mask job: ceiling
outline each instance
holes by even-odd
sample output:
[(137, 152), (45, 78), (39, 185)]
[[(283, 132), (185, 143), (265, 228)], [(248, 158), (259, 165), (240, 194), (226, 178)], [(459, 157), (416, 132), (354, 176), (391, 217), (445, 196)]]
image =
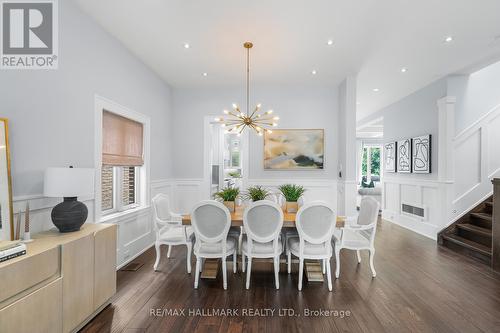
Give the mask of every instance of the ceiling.
[[(293, 0), (258, 0), (248, 1), (226, 0), (205, 1), (187, 0), (76, 0), (83, 9), (173, 87), (244, 84), (245, 64), (245, 51), (241, 45), (248, 39), (256, 44), (251, 52), (251, 79), (254, 83), (277, 84), (301, 84), (336, 85), (349, 74), (358, 74), (358, 120), (394, 102), (437, 79), (452, 73), (467, 71), (495, 59), (500, 53), (500, 1), (496, 0), (382, 0), (317, 0), (313, 1)], [(448, 36), (453, 36), (453, 41), (448, 43), (443, 40)], [(408, 68), (406, 73), (401, 72), (401, 68)], [(332, 46), (326, 43), (332, 39)], [(183, 46), (189, 42), (189, 49)]]
[(382, 139), (383, 137), (383, 118), (379, 118), (361, 126), (358, 126), (356, 132), (356, 138), (361, 139)]

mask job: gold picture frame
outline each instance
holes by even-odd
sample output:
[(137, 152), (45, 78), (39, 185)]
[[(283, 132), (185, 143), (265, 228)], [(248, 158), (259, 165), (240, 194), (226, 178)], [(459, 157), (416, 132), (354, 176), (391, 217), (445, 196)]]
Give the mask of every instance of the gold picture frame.
[[(8, 207), (8, 212), (5, 214), (3, 207), (1, 213), (2, 222), (0, 226), (1, 236), (2, 240), (14, 240), (14, 229), (13, 198), (12, 189), (11, 166), (10, 154), (9, 135), (9, 128), (8, 119), (4, 118), (0, 118), (0, 154), (3, 155), (2, 149), (5, 151), (5, 157), (0, 156), (0, 163), (4, 163), (4, 166), (0, 165), (0, 176), (8, 181), (4, 185), (0, 179), (0, 205)], [(5, 231), (5, 226), (8, 226), (9, 230)], [(7, 187), (6, 189), (2, 189), (3, 185)], [(2, 173), (6, 172), (6, 178)], [(7, 216), (8, 221), (3, 220)]]

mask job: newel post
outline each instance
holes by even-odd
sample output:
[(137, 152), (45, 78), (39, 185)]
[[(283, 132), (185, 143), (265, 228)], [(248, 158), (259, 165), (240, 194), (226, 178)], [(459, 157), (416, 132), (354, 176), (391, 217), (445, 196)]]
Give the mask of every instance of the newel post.
[(496, 178), (492, 180), (493, 186), (493, 214), (492, 223), (492, 262), (491, 260), (493, 270), (500, 272), (500, 178)]

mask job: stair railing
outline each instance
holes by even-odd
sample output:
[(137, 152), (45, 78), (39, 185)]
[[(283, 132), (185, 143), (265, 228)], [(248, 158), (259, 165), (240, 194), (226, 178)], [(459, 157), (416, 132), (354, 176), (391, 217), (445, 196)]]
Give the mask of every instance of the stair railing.
[(493, 203), (492, 226), (492, 257), (491, 264), (494, 271), (500, 272), (500, 178), (496, 178), (492, 180), (493, 186)]

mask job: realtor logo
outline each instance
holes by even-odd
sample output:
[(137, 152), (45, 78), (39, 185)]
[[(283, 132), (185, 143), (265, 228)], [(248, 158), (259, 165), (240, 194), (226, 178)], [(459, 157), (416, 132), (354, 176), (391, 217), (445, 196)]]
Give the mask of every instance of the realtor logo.
[(58, 27), (57, 2), (54, 0), (33, 0), (28, 2), (24, 1), (0, 0), (1, 8), (0, 14), (1, 20), (1, 56), (0, 69), (57, 69), (58, 61)]

